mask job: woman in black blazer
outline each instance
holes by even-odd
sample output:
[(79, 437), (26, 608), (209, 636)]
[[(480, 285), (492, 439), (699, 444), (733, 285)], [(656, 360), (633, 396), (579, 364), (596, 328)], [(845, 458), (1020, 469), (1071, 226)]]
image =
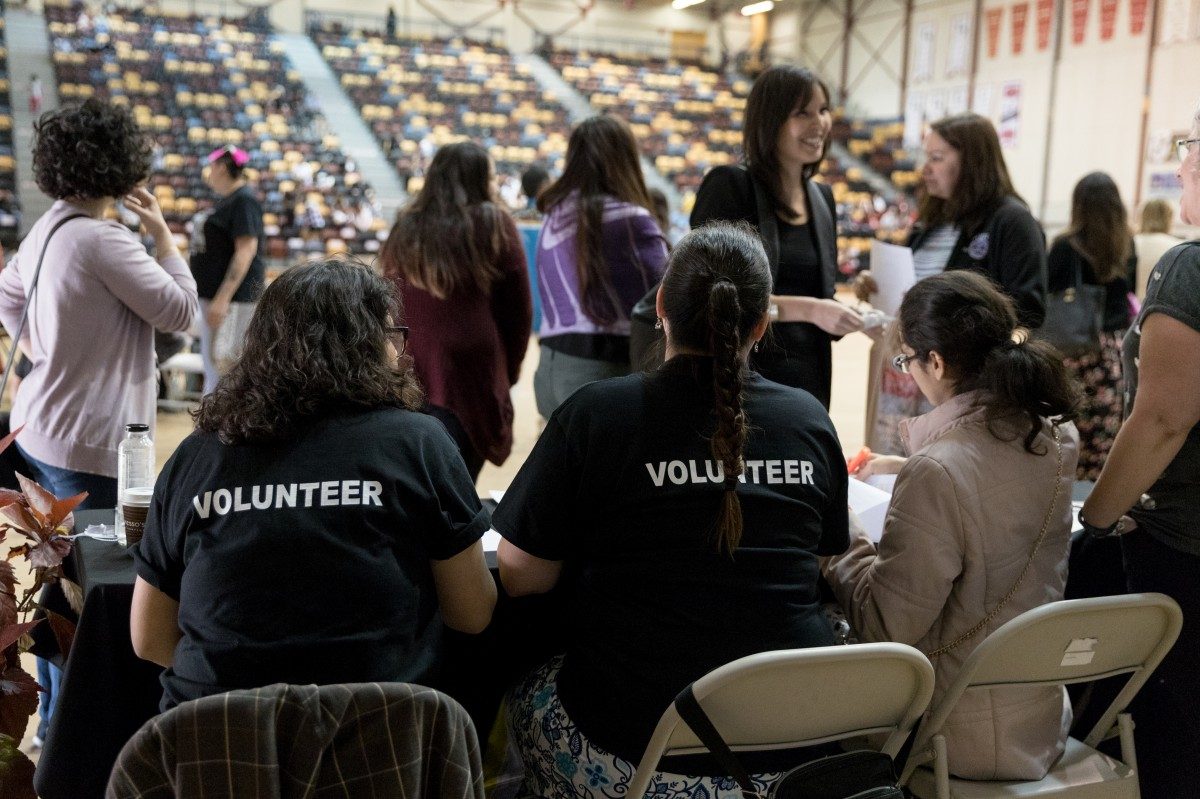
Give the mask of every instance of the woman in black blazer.
[(837, 264), (836, 211), (830, 187), (812, 181), (827, 151), (831, 121), (827, 89), (811, 71), (793, 66), (776, 66), (759, 75), (747, 100), (743, 133), (744, 165), (719, 166), (708, 173), (700, 187), (690, 220), (693, 229), (713, 220), (743, 221), (757, 227), (770, 262), (775, 287), (771, 299), (772, 330), (751, 358), (751, 366), (770, 380), (809, 391), (828, 408), (830, 399), (833, 339), (863, 329), (860, 314), (833, 299)]

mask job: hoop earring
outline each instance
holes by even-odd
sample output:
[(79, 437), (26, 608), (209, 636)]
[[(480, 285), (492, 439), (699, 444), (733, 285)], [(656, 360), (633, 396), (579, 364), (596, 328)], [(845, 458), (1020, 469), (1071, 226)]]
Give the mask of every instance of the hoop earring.
[(663, 329), (663, 319), (660, 317), (658, 317), (654, 326), (655, 330), (659, 330)]

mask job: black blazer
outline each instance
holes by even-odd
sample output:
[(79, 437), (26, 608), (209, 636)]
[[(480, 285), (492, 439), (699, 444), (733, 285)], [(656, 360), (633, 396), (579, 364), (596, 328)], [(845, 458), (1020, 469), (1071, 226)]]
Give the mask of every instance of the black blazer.
[[(779, 246), (778, 219), (765, 187), (759, 186), (744, 165), (722, 165), (709, 170), (700, 186), (690, 218), (690, 227), (696, 228), (710, 221), (718, 220), (734, 222), (745, 221), (757, 228), (767, 254), (773, 277), (777, 279), (779, 267)], [(831, 187), (809, 179), (806, 184), (810, 216), (822, 267), (823, 298), (834, 297), (837, 260), (836, 208)]]
[[(1007, 196), (995, 207), (984, 224), (975, 230), (961, 232), (946, 266), (947, 271), (955, 269), (973, 269), (990, 277), (1016, 304), (1020, 325), (1032, 329), (1039, 327), (1044, 319), (1047, 288), (1047, 259), (1045, 234), (1026, 206), (1017, 197)], [(923, 227), (916, 227), (908, 244), (914, 251), (919, 250), (930, 231)]]

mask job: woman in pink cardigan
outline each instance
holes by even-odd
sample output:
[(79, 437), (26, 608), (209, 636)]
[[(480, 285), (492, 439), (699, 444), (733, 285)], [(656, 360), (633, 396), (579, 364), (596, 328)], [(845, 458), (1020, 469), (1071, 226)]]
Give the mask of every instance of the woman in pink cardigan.
[[(829, 558), (822, 569), (862, 641), (896, 641), (914, 646), (929, 655), (937, 672), (933, 705), (953, 681), (966, 658), (987, 635), (1024, 611), (1063, 598), (1070, 534), (1071, 491), (1078, 454), (1078, 433), (1068, 419), (1078, 397), (1056, 351), (1040, 341), (1013, 341), (1018, 322), (1013, 302), (981, 274), (955, 270), (921, 280), (907, 293), (899, 313), (900, 352), (891, 365), (912, 377), (935, 409), (901, 424), (901, 436), (911, 457), (878, 456), (859, 473), (899, 472), (879, 546), (860, 531), (845, 554)], [(1062, 753), (1071, 718), (1061, 687), (974, 690), (964, 696), (946, 724), (950, 771), (961, 778), (989, 780), (1041, 779)]]

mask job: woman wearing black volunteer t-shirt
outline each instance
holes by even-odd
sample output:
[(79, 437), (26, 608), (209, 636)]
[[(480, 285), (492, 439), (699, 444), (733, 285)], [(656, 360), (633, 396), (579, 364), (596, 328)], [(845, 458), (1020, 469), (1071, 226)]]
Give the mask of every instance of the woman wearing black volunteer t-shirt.
[(410, 368), (400, 366), (406, 330), (392, 324), (400, 316), (390, 283), (363, 265), (329, 260), (291, 268), (265, 292), (247, 334), (245, 354), (200, 405), (194, 432), (167, 462), (157, 482), (144, 539), (134, 551), (138, 571), (131, 620), (132, 639), (138, 655), (165, 666), (163, 707), (228, 690), (284, 682), (293, 684), (386, 681), (428, 682), (437, 664), (442, 623), (465, 632), (479, 632), (489, 623), (496, 588), (485, 566), (480, 539), (489, 524), (455, 444), (438, 421), (418, 412), (422, 398)]
[[(667, 361), (658, 371), (589, 384), (558, 408), (491, 520), (504, 539), (498, 553), (501, 577), (510, 595), (540, 593), (555, 587), (563, 570), (572, 573), (567, 651), (537, 671), (513, 692), (510, 719), (533, 791), (539, 795), (575, 795), (603, 783), (608, 796), (622, 792), (661, 712), (683, 687), (719, 665), (754, 652), (834, 643), (832, 632), (817, 603), (817, 555), (843, 552), (848, 543), (847, 476), (838, 439), (827, 413), (810, 394), (772, 382), (746, 369), (746, 359), (767, 328), (771, 278), (765, 252), (752, 229), (721, 224), (691, 231), (672, 253), (656, 304), (667, 340)], [(660, 778), (681, 796), (718, 795), (714, 779), (667, 774)], [(759, 773), (758, 782), (768, 784), (775, 775)]]
[(190, 262), (201, 302), (203, 335), (200, 340), (205, 373), (204, 393), (214, 391), (219, 375), (227, 371), (238, 354), (254, 307), (265, 286), (265, 271), (260, 252), (264, 226), (261, 205), (248, 185), (244, 172), (250, 156), (244, 151), (227, 145), (209, 154), (206, 182), (220, 198), (211, 210), (198, 214), (193, 221)]
[(834, 300), (837, 253), (836, 210), (830, 187), (812, 181), (825, 155), (832, 123), (827, 88), (811, 71), (795, 66), (776, 66), (757, 77), (747, 101), (743, 134), (746, 165), (723, 165), (709, 171), (699, 189), (689, 223), (694, 229), (712, 220), (744, 221), (758, 227), (774, 275), (773, 318), (771, 333), (751, 357), (752, 366), (770, 380), (809, 391), (828, 409), (831, 389), (833, 339), (863, 329), (859, 313)]

